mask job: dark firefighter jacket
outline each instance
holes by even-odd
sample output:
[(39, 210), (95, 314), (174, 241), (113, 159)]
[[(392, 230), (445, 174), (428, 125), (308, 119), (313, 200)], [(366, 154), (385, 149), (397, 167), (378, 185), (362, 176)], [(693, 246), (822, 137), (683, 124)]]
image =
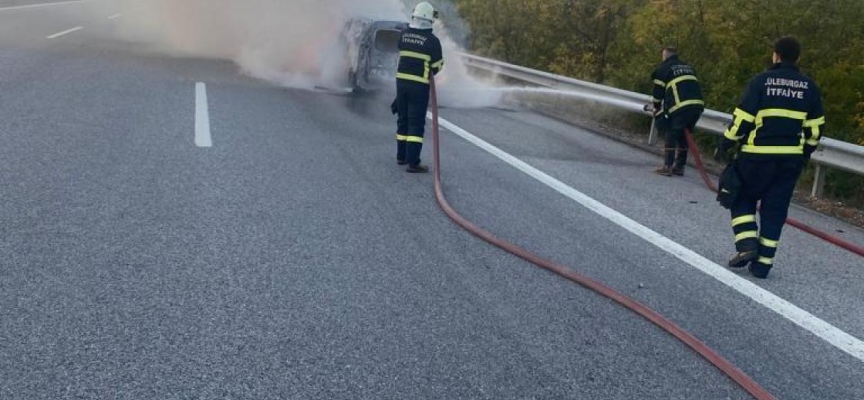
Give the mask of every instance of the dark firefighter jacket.
[(751, 81), (738, 108), (733, 112), (734, 120), (725, 134), (724, 148), (729, 148), (737, 142), (741, 145), (740, 153), (758, 155), (810, 155), (816, 148), (821, 135), (821, 128), (825, 123), (824, 114), (820, 92), (814, 81), (802, 74), (793, 63), (781, 63), (758, 75)]
[(679, 59), (678, 55), (673, 55), (660, 64), (651, 76), (654, 83), (653, 96), (654, 110), (661, 110), (670, 117), (680, 110), (688, 108), (705, 108), (701, 88), (694, 69)]
[(439, 39), (432, 33), (432, 29), (417, 29), (408, 27), (402, 34), (398, 47), (400, 56), (397, 73), (397, 79), (430, 84), (430, 73), (435, 76), (443, 67), (443, 58), (441, 45)]

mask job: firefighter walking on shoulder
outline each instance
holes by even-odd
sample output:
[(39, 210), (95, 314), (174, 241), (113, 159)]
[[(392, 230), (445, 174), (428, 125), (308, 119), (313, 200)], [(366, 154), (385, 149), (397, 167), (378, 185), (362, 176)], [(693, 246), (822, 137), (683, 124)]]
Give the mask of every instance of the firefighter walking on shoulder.
[(407, 173), (428, 173), (428, 167), (420, 164), (420, 156), (423, 143), (426, 115), (430, 97), (430, 81), (443, 67), (443, 56), (440, 41), (433, 33), (433, 23), (438, 14), (428, 2), (423, 2), (416, 5), (413, 11), (412, 21), (407, 29), (402, 35), (398, 45), (400, 58), (396, 77), (397, 81), (397, 94), (391, 110), (398, 114), (397, 129), (397, 164), (402, 165), (407, 164)]
[[(725, 204), (730, 209), (737, 253), (728, 263), (731, 268), (749, 267), (749, 271), (757, 278), (766, 279), (772, 267), (797, 180), (822, 136), (821, 129), (825, 122), (820, 92), (814, 81), (801, 73), (796, 65), (801, 52), (801, 46), (795, 38), (785, 37), (774, 42), (773, 67), (755, 77), (750, 83), (738, 107), (734, 112), (734, 119), (717, 152), (721, 159), (733, 148), (735, 152), (732, 166), (737, 173), (734, 194)], [(721, 197), (731, 192), (722, 192), (725, 183), (721, 182)], [(757, 224), (757, 204), (760, 208), (760, 220)]]
[(688, 145), (684, 130), (693, 131), (704, 110), (704, 102), (700, 84), (694, 69), (679, 58), (677, 49), (673, 47), (668, 47), (662, 50), (663, 61), (652, 74), (652, 79), (654, 84), (653, 95), (653, 107), (656, 123), (660, 131), (665, 133), (664, 165), (654, 172), (666, 176), (683, 176), (688, 154)]

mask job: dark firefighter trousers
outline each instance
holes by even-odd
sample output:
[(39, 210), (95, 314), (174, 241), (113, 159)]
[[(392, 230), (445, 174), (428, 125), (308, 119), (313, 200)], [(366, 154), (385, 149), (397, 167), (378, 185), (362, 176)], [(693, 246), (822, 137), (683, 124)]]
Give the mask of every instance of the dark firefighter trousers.
[(671, 167), (677, 169), (682, 169), (686, 166), (688, 154), (688, 144), (685, 134), (685, 130), (693, 131), (703, 112), (701, 108), (692, 107), (680, 110), (673, 114), (668, 118), (661, 118), (659, 129), (665, 133), (664, 166)]
[[(740, 196), (731, 208), (732, 225), (735, 238), (737, 251), (742, 252), (758, 250), (758, 263), (768, 267), (772, 266), (779, 242), (782, 230), (788, 215), (788, 211), (797, 181), (805, 165), (804, 156), (782, 155), (757, 158), (740, 157), (735, 161), (742, 183)], [(761, 231), (756, 219), (757, 204), (761, 201), (759, 207)]]
[(406, 162), (411, 165), (419, 165), (423, 142), (427, 110), (430, 97), (430, 88), (427, 84), (402, 80), (397, 80), (396, 110), (398, 115), (397, 124), (397, 159)]

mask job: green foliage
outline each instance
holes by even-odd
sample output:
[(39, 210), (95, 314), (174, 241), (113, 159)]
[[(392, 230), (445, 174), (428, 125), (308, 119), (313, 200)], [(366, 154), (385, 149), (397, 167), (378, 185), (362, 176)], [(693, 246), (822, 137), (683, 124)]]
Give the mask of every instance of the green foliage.
[[(651, 89), (650, 73), (660, 60), (660, 49), (668, 44), (678, 47), (682, 58), (698, 70), (709, 108), (732, 112), (749, 79), (770, 65), (773, 40), (785, 35), (794, 35), (802, 42), (803, 50), (800, 66), (804, 72), (814, 78), (822, 90), (826, 109), (826, 136), (864, 145), (864, 23), (864, 1), (857, 0), (469, 0), (454, 0), (471, 29), (471, 44), (475, 52), (521, 65), (646, 93)], [(836, 193), (859, 195), (861, 180), (837, 177), (829, 185)]]

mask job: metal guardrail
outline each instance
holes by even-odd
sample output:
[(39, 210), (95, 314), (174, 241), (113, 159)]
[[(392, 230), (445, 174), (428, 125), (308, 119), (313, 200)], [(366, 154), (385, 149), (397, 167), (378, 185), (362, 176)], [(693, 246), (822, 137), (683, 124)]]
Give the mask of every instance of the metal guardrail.
[[(466, 66), (535, 85), (562, 90), (580, 92), (588, 95), (601, 96), (614, 100), (617, 105), (632, 103), (632, 110), (641, 110), (644, 105), (651, 103), (651, 96), (553, 74), (464, 53), (458, 53)], [(824, 187), (827, 168), (834, 168), (864, 176), (864, 147), (829, 138), (823, 138), (817, 151), (813, 154), (811, 161), (816, 167), (814, 185), (811, 194), (815, 197), (821, 197)], [(706, 109), (697, 125), (698, 129), (718, 135), (722, 135), (733, 118), (731, 114)], [(649, 144), (653, 144), (655, 133), (653, 127), (649, 136)]]

